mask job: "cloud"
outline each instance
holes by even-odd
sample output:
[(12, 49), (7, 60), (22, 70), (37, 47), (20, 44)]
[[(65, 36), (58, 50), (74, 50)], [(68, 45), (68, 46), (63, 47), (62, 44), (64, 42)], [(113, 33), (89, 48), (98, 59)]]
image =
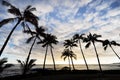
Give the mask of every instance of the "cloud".
[[(112, 8), (111, 5), (116, 1), (112, 0), (107, 1), (105, 0), (64, 0), (66, 1), (58, 0), (39, 0), (41, 1), (36, 0), (32, 1), (33, 0), (27, 0), (23, 2), (20, 1), (22, 0), (15, 1), (17, 0), (10, 0), (11, 3), (20, 8), (21, 8), (21, 10), (25, 9), (26, 6), (30, 4), (36, 7), (37, 11), (36, 11), (33, 13), (40, 17), (39, 24), (39, 25), (43, 25), (48, 30), (47, 32), (51, 33), (57, 36), (57, 37), (60, 42), (59, 44), (55, 46), (54, 51), (55, 58), (57, 61), (58, 62), (62, 62), (60, 57), (62, 52), (64, 48), (62, 42), (66, 39), (72, 38), (72, 36), (76, 33), (84, 33), (88, 34), (89, 32), (94, 33), (101, 34), (103, 40), (106, 39), (114, 40), (120, 42), (119, 38), (120, 22), (119, 24), (120, 18), (120, 8), (119, 6)], [(29, 51), (32, 41), (30, 44), (26, 44), (25, 41), (30, 36), (22, 33), (22, 28), (17, 28), (13, 35), (12, 36), (7, 46), (3, 55), (3, 56), (7, 56), (6, 55), (11, 58), (12, 55), (17, 57), (15, 59), (20, 58), (21, 60), (23, 55), (24, 59), (25, 59)], [(38, 59), (37, 63), (43, 63), (45, 48), (42, 48), (41, 45), (35, 45), (32, 52), (31, 58), (36, 58)], [(102, 44), (97, 43), (96, 46), (99, 54), (101, 58), (102, 63), (107, 63), (107, 62), (103, 60), (108, 60), (104, 58), (107, 58), (112, 59), (112, 56), (114, 59), (114, 55), (113, 52), (109, 49), (105, 52), (102, 47)], [(11, 25), (11, 23), (5, 26), (0, 29), (0, 48), (8, 34), (7, 32), (11, 32), (10, 31), (14, 24), (15, 26), (15, 22), (13, 23)], [(93, 61), (97, 59), (95, 59), (95, 54), (93, 46), (86, 50), (84, 47), (86, 45), (82, 43), (84, 52), (88, 60), (88, 63), (91, 59), (93, 63), (97, 63)], [(13, 15), (7, 13), (4, 8), (1, 8), (0, 11), (0, 21), (5, 18), (14, 17)], [(78, 61), (75, 61), (75, 63), (81, 62), (84, 63), (82, 57), (80, 53), (79, 48), (75, 48), (73, 49), (78, 56)], [(49, 53), (48, 60), (52, 63), (51, 57)], [(118, 47), (114, 47), (117, 52), (119, 52), (120, 51), (116, 48)], [(117, 59), (115, 61), (113, 60), (109, 60), (113, 62), (117, 61)], [(11, 59), (9, 60), (12, 61), (14, 60), (12, 59)], [(48, 61), (47, 61), (48, 63), (50, 62)], [(80, 14), (79, 16), (77, 15)]]

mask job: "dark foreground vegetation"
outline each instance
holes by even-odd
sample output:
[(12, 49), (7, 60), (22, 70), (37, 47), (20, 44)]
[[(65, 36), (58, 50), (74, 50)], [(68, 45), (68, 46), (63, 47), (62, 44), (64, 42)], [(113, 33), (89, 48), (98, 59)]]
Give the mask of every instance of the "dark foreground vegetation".
[(66, 70), (57, 70), (59, 71), (51, 70), (39, 70), (38, 72), (24, 75), (23, 77), (23, 75), (19, 75), (7, 77), (1, 78), (0, 80), (120, 80), (120, 70), (107, 70), (100, 72), (102, 71), (94, 70), (72, 70), (74, 71)]

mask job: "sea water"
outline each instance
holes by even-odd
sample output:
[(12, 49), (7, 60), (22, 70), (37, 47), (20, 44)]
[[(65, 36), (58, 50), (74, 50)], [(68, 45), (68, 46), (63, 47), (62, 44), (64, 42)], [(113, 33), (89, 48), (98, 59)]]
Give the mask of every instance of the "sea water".
[[(21, 74), (20, 67), (20, 65), (16, 64), (14, 66), (5, 70), (4, 70), (2, 74), (0, 74), (2, 78), (3, 77), (17, 75)], [(102, 64), (101, 67), (102, 65), (102, 70), (117, 70), (115, 69), (120, 70), (120, 64)], [(94, 70), (99, 70), (99, 66), (96, 64), (91, 64), (89, 65), (88, 63), (89, 69)], [(75, 69), (80, 70), (86, 70), (86, 66), (84, 65), (75, 65)], [(68, 65), (66, 64), (57, 64), (56, 66), (57, 70), (59, 70), (63, 68), (64, 67), (68, 67)], [(53, 69), (53, 65), (51, 64), (47, 64), (46, 67), (46, 69), (51, 69), (52, 70)], [(38, 68), (36, 69), (42, 69), (43, 65), (37, 65), (32, 68), (34, 69)], [(71, 65), (71, 67), (72, 67), (72, 66)]]

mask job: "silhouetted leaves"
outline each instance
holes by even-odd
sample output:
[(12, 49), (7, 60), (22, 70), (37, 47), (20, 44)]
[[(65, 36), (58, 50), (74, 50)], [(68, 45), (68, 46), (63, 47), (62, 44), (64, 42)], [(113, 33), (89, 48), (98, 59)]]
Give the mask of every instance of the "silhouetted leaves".
[(0, 22), (0, 28), (4, 25), (10, 22), (13, 22), (17, 19), (15, 18), (7, 18), (9, 19), (5, 19)]
[(63, 44), (64, 44), (65, 48), (71, 47), (69, 48), (73, 47), (77, 47), (77, 45), (73, 39), (69, 39), (71, 40), (68, 39), (66, 40), (65, 40)]
[(4, 69), (5, 70), (7, 68), (9, 68), (15, 65), (11, 64), (7, 64), (7, 58), (3, 58), (1, 59), (0, 60), (0, 73), (2, 73)]
[(17, 61), (20, 65), (21, 71), (23, 75), (27, 73), (31, 70), (34, 65), (35, 67), (35, 63), (36, 59), (32, 59), (27, 63), (23, 62), (25, 61), (17, 60)]
[(31, 36), (33, 37), (28, 38), (26, 42), (26, 43), (30, 43), (35, 36)]
[(89, 48), (89, 47), (91, 44), (91, 42), (90, 42), (86, 44), (85, 48)]

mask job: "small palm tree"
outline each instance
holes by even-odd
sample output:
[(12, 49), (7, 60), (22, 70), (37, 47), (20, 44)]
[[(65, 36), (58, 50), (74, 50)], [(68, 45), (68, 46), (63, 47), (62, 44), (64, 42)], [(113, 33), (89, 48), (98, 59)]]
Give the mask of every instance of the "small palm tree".
[(0, 60), (0, 74), (6, 69), (11, 67), (15, 65), (12, 64), (7, 64), (8, 60), (7, 62), (7, 58), (3, 58), (1, 59)]
[[(18, 63), (20, 64), (21, 71), (22, 75), (24, 75), (30, 72), (30, 71), (36, 64), (35, 64), (36, 59), (32, 59), (26, 64), (26, 62), (25, 61), (17, 60)], [(27, 65), (27, 66), (26, 66)]]
[(46, 58), (47, 56), (48, 48), (50, 48), (51, 53), (54, 67), (54, 70), (56, 70), (55, 61), (53, 53), (53, 47), (54, 49), (53, 45), (54, 43), (55, 45), (59, 42), (55, 39), (57, 39), (57, 37), (53, 35), (49, 34), (46, 34), (46, 35), (42, 41), (38, 42), (38, 44), (42, 44), (42, 47), (46, 47), (45, 58), (44, 58), (43, 71), (45, 68)]
[(102, 70), (100, 62), (98, 53), (95, 45), (95, 41), (99, 41), (96, 39), (102, 36), (101, 35), (93, 34), (93, 36), (90, 32), (89, 34), (86, 39), (85, 37), (83, 41), (87, 43), (85, 47), (86, 48), (88, 48), (91, 44), (92, 43), (94, 47), (96, 55), (98, 62), (100, 70), (101, 72)]
[[(69, 69), (71, 70), (71, 65), (70, 65), (70, 58), (73, 58), (76, 59), (76, 55), (73, 53), (73, 51), (70, 51), (69, 49), (64, 49), (64, 51), (62, 52), (61, 59), (63, 57), (64, 60), (67, 58), (68, 58), (68, 62), (69, 62)], [(71, 60), (73, 60), (73, 59), (71, 59)], [(72, 61), (71, 62), (72, 62)]]
[[(74, 47), (77, 47), (77, 45), (73, 39), (68, 40), (70, 39), (64, 41), (66, 42), (63, 43), (66, 49), (67, 48), (68, 48), (72, 51), (73, 46)], [(72, 58), (71, 58), (73, 69), (74, 71), (75, 69), (74, 64)]]
[[(26, 63), (27, 64), (30, 58), (31, 52), (35, 43), (37, 39), (41, 41), (41, 37), (44, 37), (45, 35), (45, 30), (41, 25), (40, 27), (36, 29), (36, 33), (35, 31), (27, 30), (23, 32), (26, 33), (33, 35), (31, 37), (27, 39), (26, 43), (30, 43), (33, 39), (33, 42), (29, 51), (29, 53), (27, 57)], [(28, 65), (26, 65), (26, 66), (27, 66)]]
[(32, 11), (36, 10), (36, 8), (32, 7), (30, 6), (32, 5), (27, 6), (25, 10), (23, 12), (21, 11), (17, 8), (8, 2), (3, 0), (2, 3), (2, 4), (11, 8), (7, 9), (9, 10), (7, 11), (15, 16), (15, 18), (11, 18), (5, 19), (0, 22), (0, 27), (1, 27), (6, 24), (14, 21), (17, 21), (16, 25), (14, 26), (6, 39), (0, 51), (0, 57), (1, 55), (9, 40), (12, 34), (18, 25), (21, 23), (21, 25), (22, 25), (24, 30), (27, 30), (25, 29), (29, 30), (30, 28), (27, 24), (26, 22), (28, 22), (32, 24), (37, 28), (38, 26), (38, 20), (37, 22), (38, 18), (38, 17), (33, 14)]
[(106, 50), (108, 46), (109, 46), (118, 58), (120, 59), (120, 57), (115, 51), (112, 46), (112, 45), (116, 46), (118, 44), (114, 41), (104, 40), (103, 43), (104, 50)]
[[(26, 33), (33, 35), (31, 37), (27, 39), (26, 43), (30, 43), (33, 39), (33, 42), (30, 48), (29, 53), (26, 60), (25, 65), (25, 67), (23, 68), (27, 68), (28, 64), (29, 66), (29, 61), (32, 50), (35, 43), (37, 39), (40, 40), (41, 40), (41, 35), (43, 37), (45, 35), (44, 31), (45, 33), (45, 29), (41, 26), (35, 30), (37, 31), (35, 32), (36, 31), (26, 30), (23, 32)], [(23, 75), (24, 74), (26, 74), (26, 71), (24, 71)], [(26, 70), (28, 69), (25, 69)]]
[(89, 68), (86, 60), (83, 52), (81, 44), (81, 40), (85, 39), (84, 38), (83, 35), (85, 34), (78, 35), (80, 34), (75, 34), (73, 37), (74, 40), (78, 43), (83, 57), (87, 70), (89, 70)]

